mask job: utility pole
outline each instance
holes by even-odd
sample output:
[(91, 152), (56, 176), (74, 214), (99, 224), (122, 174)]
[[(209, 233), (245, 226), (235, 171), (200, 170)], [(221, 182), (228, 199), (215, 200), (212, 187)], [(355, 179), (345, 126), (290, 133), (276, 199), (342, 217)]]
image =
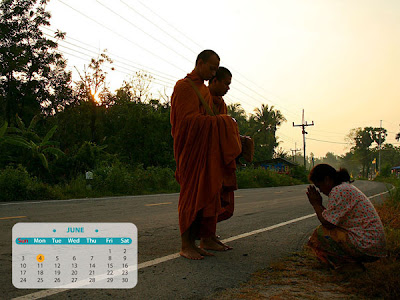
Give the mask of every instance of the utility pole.
[(379, 138), (379, 149), (378, 166), (378, 170), (380, 176), (381, 173), (381, 140), (382, 124), (382, 120), (380, 120)]
[(306, 121), (304, 121), (304, 108), (302, 111), (302, 124), (299, 125), (295, 125), (293, 121), (293, 127), (302, 127), (303, 140), (303, 144), (304, 162), (304, 166), (306, 169), (306, 144), (305, 135), (308, 133), (305, 131), (305, 127), (310, 126), (314, 126), (314, 124), (313, 120), (311, 124), (306, 123), (308, 122)]
[(290, 150), (292, 153), (292, 158), (295, 163), (295, 157), (298, 151), (301, 151), (301, 149), (297, 149), (297, 143), (295, 143), (295, 149), (290, 149)]

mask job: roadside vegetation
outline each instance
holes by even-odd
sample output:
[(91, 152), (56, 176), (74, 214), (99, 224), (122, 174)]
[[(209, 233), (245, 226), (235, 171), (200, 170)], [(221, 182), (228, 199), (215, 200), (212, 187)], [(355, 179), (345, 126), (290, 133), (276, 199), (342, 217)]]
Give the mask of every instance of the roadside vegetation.
[[(170, 193), (179, 192), (179, 185), (175, 179), (173, 169), (166, 167), (152, 167), (144, 168), (142, 164), (135, 167), (128, 166), (119, 162), (108, 164), (101, 164), (93, 170), (93, 179), (87, 180), (84, 173), (72, 178), (69, 182), (53, 184), (45, 183), (38, 178), (31, 175), (21, 164), (16, 167), (9, 166), (0, 171), (0, 201), (15, 201), (44, 199), (61, 199), (114, 196)], [(254, 188), (293, 185), (305, 183), (306, 174), (298, 170), (294, 176), (281, 174), (262, 168), (256, 168), (250, 167), (237, 170), (238, 184), (239, 188)]]

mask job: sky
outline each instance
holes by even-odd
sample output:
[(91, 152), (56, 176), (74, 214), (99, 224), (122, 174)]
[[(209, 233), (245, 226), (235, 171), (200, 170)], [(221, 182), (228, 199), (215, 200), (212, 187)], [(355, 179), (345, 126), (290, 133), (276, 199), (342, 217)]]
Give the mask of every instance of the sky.
[(218, 53), (221, 59), (220, 65), (229, 68), (233, 75), (231, 89), (225, 97), (227, 104), (239, 102), (248, 114), (265, 104), (281, 111), (286, 120), (277, 132), (279, 147), (291, 154), (293, 149), (303, 149), (303, 138), (300, 127), (292, 127), (302, 123), (302, 112), (304, 108), (304, 120), (315, 125), (306, 128), (306, 154), (323, 158), (329, 151), (341, 156), (350, 150), (346, 138), (353, 128), (382, 125), (388, 131), (387, 142), (399, 146), (395, 139), (396, 133), (400, 132), (400, 0), (205, 0), (201, 1), (163, 0), (51, 0), (46, 8), (52, 15), (50, 27), (42, 31), (51, 36), (56, 29), (66, 32), (66, 39), (59, 42), (60, 50), (68, 60), (68, 68), (74, 72), (74, 79), (78, 79), (76, 69), (82, 72), (85, 66), (105, 48), (113, 61), (114, 71), (108, 70), (107, 81), (111, 90), (117, 89), (137, 71), (144, 70), (154, 77), (152, 93), (157, 98), (160, 94), (170, 96), (175, 82), (193, 70), (197, 55), (204, 49), (212, 49)]

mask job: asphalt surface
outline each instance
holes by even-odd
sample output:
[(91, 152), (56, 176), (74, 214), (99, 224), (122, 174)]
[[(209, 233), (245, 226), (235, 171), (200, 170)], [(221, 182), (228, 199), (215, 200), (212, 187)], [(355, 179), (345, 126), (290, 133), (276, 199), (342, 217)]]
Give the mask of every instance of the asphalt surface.
[[(159, 262), (158, 260), (179, 252), (180, 241), (177, 210), (178, 194), (118, 197), (94, 199), (76, 199), (64, 201), (41, 201), (4, 203), (0, 203), (0, 266), (1, 270), (0, 285), (0, 299), (63, 299), (201, 299), (221, 290), (238, 286), (249, 279), (252, 273), (268, 266), (271, 262), (292, 252), (301, 249), (311, 232), (319, 223), (315, 216), (308, 216), (314, 212), (305, 195), (306, 185), (295, 186), (240, 190), (235, 193), (235, 215), (230, 219), (218, 224), (217, 233), (224, 239), (234, 237), (229, 244), (235, 249), (224, 252), (215, 252), (215, 257), (208, 257), (200, 261), (193, 261), (178, 257)], [(11, 234), (13, 225), (19, 222), (132, 222), (138, 227), (138, 283), (134, 289), (72, 289), (63, 291), (28, 289), (18, 289), (13, 286), (11, 279), (12, 265)], [(365, 181), (359, 181), (354, 184), (369, 196), (387, 191), (385, 184)], [(288, 224), (283, 223), (304, 216), (308, 217)], [(264, 228), (264, 232), (256, 233), (252, 231)], [(378, 196), (373, 199), (380, 201)]]

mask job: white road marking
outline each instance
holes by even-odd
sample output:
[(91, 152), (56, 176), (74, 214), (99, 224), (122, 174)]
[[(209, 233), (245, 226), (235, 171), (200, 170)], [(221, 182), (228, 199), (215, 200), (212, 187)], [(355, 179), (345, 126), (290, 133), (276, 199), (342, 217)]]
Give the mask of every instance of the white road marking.
[[(245, 233), (222, 240), (223, 243), (227, 243), (233, 241), (243, 238), (249, 237), (249, 236), (268, 231), (304, 220), (313, 217), (317, 215), (314, 213), (280, 223), (264, 228)], [(14, 300), (27, 300), (40, 299), (48, 296), (53, 295), (69, 290), (70, 289), (51, 289), (49, 290), (45, 290), (30, 294), (11, 299)], [(139, 264), (137, 268), (138, 270), (162, 263), (180, 257), (179, 253), (175, 253), (162, 257), (158, 258)], [(378, 194), (368, 197), (369, 199), (388, 193), (387, 191), (382, 193)], [(136, 267), (133, 266), (128, 269), (136, 270)]]
[(7, 203), (1, 203), (0, 206), (19, 205), (36, 204), (57, 203), (69, 202), (78, 201), (99, 201), (103, 200), (122, 199), (139, 198), (158, 197), (167, 195), (170, 196), (176, 195), (179, 196), (179, 193), (173, 193), (169, 194), (157, 194), (145, 195), (123, 196), (108, 197), (94, 198), (86, 198), (74, 199), (58, 200), (54, 200), (32, 201), (13, 202)]
[(0, 218), (0, 220), (10, 219), (25, 218), (27, 217), (25, 216), (15, 216), (11, 217), (4, 217)]
[(144, 206), (152, 206), (165, 205), (172, 204), (172, 202), (164, 202), (166, 203), (161, 203), (147, 204)]

